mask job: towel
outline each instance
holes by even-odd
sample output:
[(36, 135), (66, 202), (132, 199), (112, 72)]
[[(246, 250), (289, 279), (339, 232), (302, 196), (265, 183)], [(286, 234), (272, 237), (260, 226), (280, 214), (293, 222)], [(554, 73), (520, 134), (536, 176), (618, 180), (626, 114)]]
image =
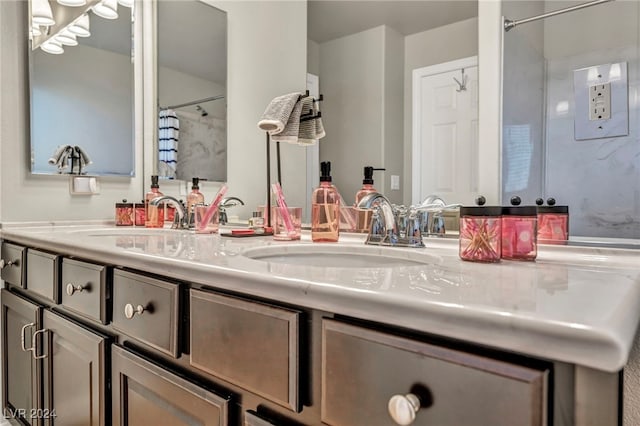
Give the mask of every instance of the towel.
[(170, 179), (176, 177), (177, 156), (179, 137), (179, 120), (174, 110), (165, 109), (160, 111), (159, 116), (158, 153), (158, 175)]
[(325, 136), (325, 132), (322, 123), (321, 117), (318, 117), (319, 109), (318, 104), (312, 96), (303, 98), (300, 102), (302, 105), (302, 117), (308, 116), (316, 118), (307, 119), (301, 122), (300, 123), (297, 144), (306, 146), (315, 144), (317, 140)]
[(294, 109), (300, 98), (300, 93), (291, 93), (274, 98), (267, 107), (258, 123), (258, 127), (262, 130), (267, 131), (271, 136), (281, 133), (285, 128)]
[(54, 165), (57, 167), (59, 173), (62, 173), (68, 166), (69, 159), (71, 160), (72, 168), (69, 173), (81, 174), (84, 168), (88, 165), (93, 163), (87, 153), (79, 146), (61, 145), (56, 150), (50, 159), (48, 160), (49, 164)]
[(290, 115), (284, 128), (281, 132), (277, 133), (271, 133), (271, 141), (294, 143), (292, 144), (298, 143), (299, 133), (299, 129), (301, 124), (300, 119), (302, 111), (303, 105), (302, 101), (297, 101)]

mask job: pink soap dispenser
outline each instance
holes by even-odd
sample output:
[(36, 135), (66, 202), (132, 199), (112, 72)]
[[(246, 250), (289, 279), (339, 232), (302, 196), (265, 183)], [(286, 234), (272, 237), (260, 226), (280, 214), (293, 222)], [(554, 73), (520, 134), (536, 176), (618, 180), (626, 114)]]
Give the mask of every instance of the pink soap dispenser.
[(339, 236), (340, 196), (335, 188), (331, 183), (332, 179), (330, 174), (331, 164), (328, 162), (321, 162), (321, 167), (320, 186), (313, 191), (312, 198), (312, 222), (311, 233), (313, 242), (338, 242)]
[(503, 259), (516, 260), (534, 260), (537, 256), (537, 206), (520, 206), (521, 200), (519, 196), (515, 196), (510, 199), (512, 207), (503, 207), (502, 212), (502, 251), (501, 256)]
[[(357, 207), (362, 198), (369, 194), (378, 192), (374, 186), (373, 173), (375, 171), (384, 171), (384, 168), (376, 168), (369, 166), (364, 166), (364, 176), (362, 188), (356, 193), (354, 205)], [(364, 233), (368, 233), (370, 229), (372, 213), (372, 209), (361, 209), (357, 208), (357, 220), (355, 232)]]

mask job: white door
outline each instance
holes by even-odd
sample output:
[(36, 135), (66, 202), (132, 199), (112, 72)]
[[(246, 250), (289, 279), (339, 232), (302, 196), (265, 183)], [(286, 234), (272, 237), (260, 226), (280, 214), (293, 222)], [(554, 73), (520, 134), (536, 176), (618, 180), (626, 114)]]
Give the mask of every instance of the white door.
[(433, 194), (442, 197), (446, 203), (461, 203), (472, 206), (478, 191), (478, 78), (477, 57), (473, 57), (413, 70), (413, 116), (412, 203), (417, 204), (427, 196)]

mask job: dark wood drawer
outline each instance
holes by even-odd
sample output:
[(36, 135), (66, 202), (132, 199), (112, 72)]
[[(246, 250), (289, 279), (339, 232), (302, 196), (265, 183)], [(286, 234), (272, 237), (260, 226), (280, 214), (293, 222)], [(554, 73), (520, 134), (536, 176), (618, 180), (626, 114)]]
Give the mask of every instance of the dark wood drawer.
[(113, 426), (138, 425), (156, 425), (187, 426), (191, 425), (214, 426), (227, 426), (230, 398), (224, 397), (196, 385), (141, 357), (114, 345), (112, 349), (112, 399), (113, 415), (112, 422)]
[(547, 425), (547, 372), (388, 334), (331, 320), (323, 320), (322, 390), (322, 422), (336, 426), (365, 425), (396, 425), (389, 413), (392, 405), (398, 414), (407, 413), (408, 403), (416, 396), (421, 407), (415, 414), (413, 425), (489, 425), (493, 426), (532, 425)]
[(105, 266), (67, 258), (62, 258), (61, 299), (61, 303), (66, 307), (88, 318), (97, 320), (104, 324), (107, 324), (107, 309), (109, 298), (108, 267)]
[(26, 261), (26, 283), (25, 287), (30, 291), (42, 296), (55, 303), (59, 303), (59, 286), (60, 256), (56, 254), (45, 252), (31, 248), (27, 250)]
[(4, 263), (0, 273), (1, 279), (13, 285), (23, 287), (24, 285), (24, 263), (26, 250), (24, 247), (9, 243), (3, 241), (1, 249), (1, 259)]
[(298, 362), (299, 352), (299, 312), (269, 305), (197, 290), (190, 290), (190, 363), (193, 367), (232, 383), (295, 411), (300, 411)]
[(157, 279), (122, 270), (113, 270), (113, 297), (112, 324), (114, 328), (162, 352), (177, 358), (179, 354), (178, 342), (179, 332), (179, 284)]

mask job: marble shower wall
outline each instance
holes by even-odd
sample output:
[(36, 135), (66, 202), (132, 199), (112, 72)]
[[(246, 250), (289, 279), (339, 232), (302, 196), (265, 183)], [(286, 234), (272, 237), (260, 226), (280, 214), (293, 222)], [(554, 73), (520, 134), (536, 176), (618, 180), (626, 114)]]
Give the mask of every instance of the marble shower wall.
[[(640, 238), (640, 95), (638, 91), (640, 80), (640, 53), (638, 35), (640, 8), (639, 2), (612, 2), (520, 26), (505, 34), (504, 45), (502, 202), (507, 204), (511, 195), (521, 195), (526, 204), (530, 204), (539, 196), (555, 198), (560, 205), (568, 205), (570, 210), (570, 236), (621, 238)], [(575, 69), (616, 62), (628, 62), (629, 134), (625, 136), (577, 141), (574, 134), (575, 103), (574, 98), (573, 73)], [(511, 20), (531, 16), (572, 5), (567, 2), (509, 2), (505, 2), (504, 15)], [(589, 30), (595, 25), (601, 26), (601, 36), (594, 38)], [(545, 5), (542, 11), (532, 10), (535, 3)]]
[[(547, 134), (546, 179), (547, 193), (553, 196), (562, 204), (568, 203), (570, 207), (570, 231), (572, 235), (620, 238), (640, 238), (640, 144), (638, 138), (640, 134), (638, 91), (639, 76), (638, 46), (591, 52), (561, 59), (549, 60), (547, 80)], [(623, 61), (628, 62), (629, 114), (629, 136), (576, 141), (574, 135), (575, 107), (573, 81), (573, 70), (590, 66)]]

